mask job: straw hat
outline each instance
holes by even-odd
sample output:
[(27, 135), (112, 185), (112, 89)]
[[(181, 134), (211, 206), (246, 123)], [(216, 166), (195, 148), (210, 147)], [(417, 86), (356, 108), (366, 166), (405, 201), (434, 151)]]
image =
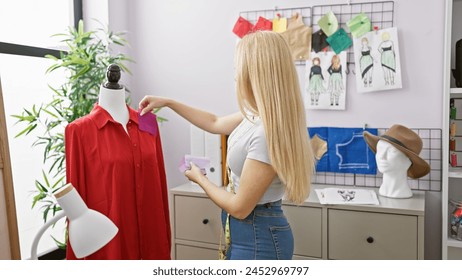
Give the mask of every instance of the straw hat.
[(408, 128), (399, 124), (395, 124), (386, 131), (383, 135), (377, 136), (365, 131), (363, 133), (365, 140), (373, 152), (376, 153), (377, 141), (382, 140), (386, 141), (409, 157), (412, 163), (407, 172), (409, 177), (415, 179), (423, 177), (430, 172), (430, 167), (428, 163), (419, 156), (423, 146), (421, 138), (414, 132)]

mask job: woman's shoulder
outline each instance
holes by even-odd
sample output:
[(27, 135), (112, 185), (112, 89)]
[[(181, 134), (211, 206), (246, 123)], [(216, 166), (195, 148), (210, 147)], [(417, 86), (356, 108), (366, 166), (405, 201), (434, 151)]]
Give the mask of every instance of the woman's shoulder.
[(264, 126), (261, 120), (262, 119), (257, 119), (254, 124), (255, 128), (253, 134), (252, 133), (252, 138), (266, 138), (266, 135)]

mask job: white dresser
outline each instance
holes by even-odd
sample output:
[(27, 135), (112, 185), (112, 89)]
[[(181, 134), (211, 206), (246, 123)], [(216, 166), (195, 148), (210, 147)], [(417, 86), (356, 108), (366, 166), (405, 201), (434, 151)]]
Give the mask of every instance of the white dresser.
[[(407, 199), (392, 199), (379, 196), (380, 205), (321, 205), (313, 189), (340, 186), (313, 185), (309, 198), (301, 206), (296, 206), (288, 202), (284, 202), (283, 208), (292, 228), (295, 241), (294, 259), (400, 259), (424, 259), (424, 217), (425, 193), (421, 191), (414, 191), (414, 197)], [(189, 183), (170, 189), (173, 254), (173, 259), (217, 259), (220, 234), (221, 230), (221, 210), (208, 198), (200, 187)]]

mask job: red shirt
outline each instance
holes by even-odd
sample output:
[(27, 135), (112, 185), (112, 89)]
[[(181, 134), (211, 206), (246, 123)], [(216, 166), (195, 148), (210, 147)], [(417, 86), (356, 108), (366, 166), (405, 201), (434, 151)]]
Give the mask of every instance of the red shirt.
[[(86, 203), (88, 207), (102, 213), (112, 220), (119, 229), (117, 235), (105, 247), (84, 259), (170, 259), (171, 237), (169, 218), (167, 187), (160, 135), (155, 135), (139, 130), (138, 123), (138, 113), (129, 106), (129, 121), (127, 125), (128, 135), (120, 123), (114, 121), (108, 112), (96, 104), (91, 113), (68, 124), (65, 131), (66, 174), (68, 183), (72, 183)], [(71, 246), (68, 241), (67, 248), (67, 259), (76, 259)]]

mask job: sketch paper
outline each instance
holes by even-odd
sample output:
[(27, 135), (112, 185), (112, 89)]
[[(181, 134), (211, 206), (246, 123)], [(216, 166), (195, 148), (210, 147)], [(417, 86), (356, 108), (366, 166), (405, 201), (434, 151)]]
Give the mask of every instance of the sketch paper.
[(305, 88), (303, 96), (306, 109), (318, 109), (341, 110), (345, 110), (346, 90), (346, 52), (342, 52), (337, 55), (333, 52), (320, 52), (318, 53), (312, 52), (309, 60), (306, 61), (305, 82)]
[(376, 191), (357, 188), (351, 188), (347, 189), (343, 188), (326, 188), (324, 189), (316, 189), (315, 191), (321, 204), (358, 204), (379, 205), (379, 201), (377, 197)]
[(372, 31), (367, 33), (362, 36), (353, 39), (355, 63), (357, 92), (368, 92), (393, 89), (402, 88), (399, 47), (398, 46), (398, 35), (397, 28), (393, 27), (376, 31)]

